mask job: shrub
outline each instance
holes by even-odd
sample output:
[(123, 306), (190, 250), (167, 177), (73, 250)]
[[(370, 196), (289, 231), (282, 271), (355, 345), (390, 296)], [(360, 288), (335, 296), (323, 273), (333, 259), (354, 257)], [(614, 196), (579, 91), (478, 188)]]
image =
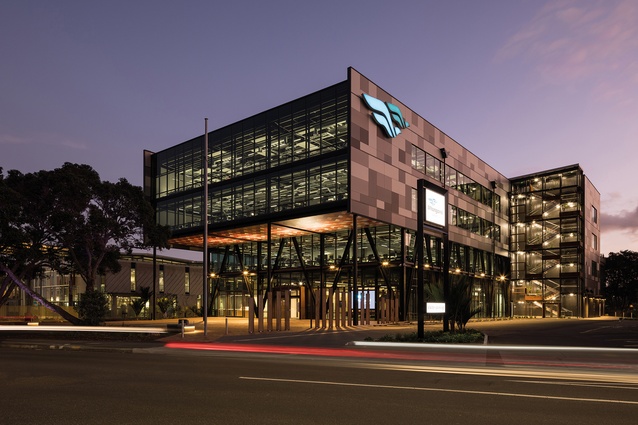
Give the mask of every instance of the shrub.
[(484, 335), (479, 331), (471, 329), (466, 329), (462, 332), (454, 332), (434, 331), (424, 332), (424, 339), (419, 339), (417, 331), (405, 334), (386, 335), (378, 339), (379, 342), (404, 342), (409, 343), (413, 342), (428, 343), (446, 343), (450, 344), (457, 343), (478, 343), (483, 341)]
[(82, 294), (78, 303), (77, 312), (78, 310), (79, 317), (86, 325), (93, 326), (99, 325), (103, 322), (109, 311), (108, 305), (108, 301), (105, 294), (98, 291), (93, 290)]
[(131, 304), (136, 317), (139, 318), (139, 316), (142, 311), (146, 306), (147, 302), (150, 300), (152, 293), (150, 290), (150, 287), (140, 287), (140, 297), (133, 300)]
[(157, 305), (164, 318), (167, 318), (169, 309), (171, 308), (173, 304), (173, 300), (167, 297), (162, 297), (157, 301)]
[(194, 317), (201, 316), (202, 314), (202, 309), (198, 308), (195, 304), (191, 306), (187, 306), (187, 307), (184, 312), (184, 316), (187, 317)]

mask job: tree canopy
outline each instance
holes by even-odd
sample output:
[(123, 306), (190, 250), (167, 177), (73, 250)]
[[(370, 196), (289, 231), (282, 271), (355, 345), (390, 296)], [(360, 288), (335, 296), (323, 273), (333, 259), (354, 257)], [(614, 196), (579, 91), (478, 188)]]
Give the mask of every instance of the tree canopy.
[(605, 259), (604, 268), (604, 293), (606, 297), (607, 305), (611, 313), (628, 311), (631, 305), (638, 306), (638, 252), (628, 250), (624, 250), (617, 253), (612, 253)]
[(73, 272), (81, 276), (85, 282), (87, 292), (95, 291), (97, 276), (108, 271), (115, 272), (119, 271), (118, 259), (121, 254), (153, 246), (165, 248), (168, 237), (168, 229), (154, 225), (154, 213), (141, 188), (130, 184), (126, 179), (121, 179), (116, 183), (101, 181), (97, 172), (87, 165), (66, 163), (59, 169), (24, 174), (16, 170), (10, 170), (5, 177), (0, 169), (0, 285), (0, 304), (4, 303), (16, 286), (23, 290), (43, 305), (74, 323), (80, 323), (76, 318), (42, 297), (30, 288), (26, 282), (35, 277), (47, 266), (63, 273)]

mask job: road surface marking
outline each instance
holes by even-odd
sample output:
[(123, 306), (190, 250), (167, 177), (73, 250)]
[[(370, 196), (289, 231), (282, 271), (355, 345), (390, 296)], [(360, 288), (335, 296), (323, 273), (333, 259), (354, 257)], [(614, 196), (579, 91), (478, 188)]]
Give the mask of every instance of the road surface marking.
[(240, 376), (239, 379), (248, 380), (276, 382), (321, 385), (326, 385), (352, 387), (395, 389), (402, 390), (441, 392), (465, 394), (475, 394), (497, 396), (554, 400), (616, 404), (638, 405), (638, 401), (616, 400), (555, 396), (527, 394), (498, 392), (447, 389), (424, 387), (414, 387), (387, 385), (368, 384), (328, 381), (302, 380), (258, 377), (248, 377)]
[(374, 369), (413, 372), (467, 375), (511, 377), (522, 378), (537, 378), (542, 377), (554, 380), (575, 380), (591, 382), (593, 380), (603, 381), (608, 383), (625, 384), (638, 384), (638, 376), (634, 373), (626, 373), (622, 370), (618, 370), (623, 373), (610, 374), (608, 373), (581, 373), (566, 371), (553, 370), (549, 371), (520, 369), (516, 368), (473, 368), (469, 367), (463, 368), (436, 366), (389, 365), (383, 364), (366, 364), (359, 367)]
[(549, 385), (575, 386), (584, 387), (607, 388), (619, 389), (634, 390), (638, 390), (638, 387), (632, 386), (625, 386), (602, 384), (593, 383), (589, 384), (588, 383), (566, 382), (557, 382), (543, 381), (521, 380), (508, 380), (509, 382), (526, 383)]

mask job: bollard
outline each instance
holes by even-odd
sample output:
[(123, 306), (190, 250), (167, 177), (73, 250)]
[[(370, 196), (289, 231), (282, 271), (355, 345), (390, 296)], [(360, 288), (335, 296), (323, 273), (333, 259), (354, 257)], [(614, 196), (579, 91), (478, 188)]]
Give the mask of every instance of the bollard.
[(320, 294), (320, 290), (318, 289), (314, 291), (315, 295), (315, 329), (318, 329), (320, 326), (320, 309), (321, 305)]
[(331, 286), (328, 291), (327, 309), (328, 321), (328, 329), (332, 330), (333, 328), (333, 322), (334, 310), (333, 312), (334, 304), (334, 299), (333, 295), (334, 295), (333, 289)]
[(225, 321), (225, 335), (228, 335), (228, 318), (226, 318)]
[(182, 320), (180, 321), (181, 325), (181, 338), (183, 339), (185, 335), (185, 330), (184, 325), (185, 327), (185, 321)]
[(253, 334), (254, 332), (254, 304), (252, 296), (248, 295), (245, 297), (249, 307), (248, 320), (248, 330), (249, 334)]
[(258, 332), (263, 332), (264, 330), (263, 322), (264, 318), (264, 309), (263, 296), (260, 294), (258, 294)]
[(291, 308), (290, 297), (290, 290), (286, 290), (284, 300), (285, 307), (284, 312), (285, 310), (284, 323), (285, 330), (289, 331), (290, 329)]
[(276, 331), (281, 331), (281, 315), (282, 311), (281, 306), (282, 299), (281, 297), (282, 293), (281, 290), (278, 290), (275, 295), (275, 312)]
[(267, 325), (267, 331), (270, 332), (273, 330), (272, 325), (272, 321), (275, 310), (273, 306), (273, 296), (272, 291), (267, 291), (267, 306), (268, 310)]

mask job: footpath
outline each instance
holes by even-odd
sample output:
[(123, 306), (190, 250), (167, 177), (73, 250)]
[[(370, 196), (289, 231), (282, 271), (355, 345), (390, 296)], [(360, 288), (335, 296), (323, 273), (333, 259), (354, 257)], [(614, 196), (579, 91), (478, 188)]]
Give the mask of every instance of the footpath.
[[(206, 325), (201, 317), (181, 319), (140, 320), (130, 321), (112, 321), (101, 327), (77, 327), (66, 324), (42, 324), (35, 326), (0, 325), (0, 348), (63, 349), (111, 350), (130, 351), (139, 348), (160, 347), (172, 342), (197, 343), (249, 343), (253, 344), (321, 346), (336, 347), (344, 346), (349, 342), (380, 338), (384, 336), (416, 331), (416, 325), (408, 323), (380, 325), (376, 324), (353, 326), (343, 328), (315, 327), (315, 323), (308, 320), (291, 319), (287, 331), (283, 319), (278, 329), (274, 320), (270, 331), (264, 321), (264, 331), (259, 331), (255, 321), (254, 332), (250, 333), (247, 318), (208, 318)], [(441, 330), (443, 325), (427, 324), (430, 330)]]
[[(325, 347), (342, 347), (354, 341), (366, 341), (375, 340), (387, 335), (416, 332), (416, 323), (370, 324), (340, 328), (318, 327), (308, 320), (291, 319), (287, 331), (282, 320), (278, 329), (274, 320), (270, 332), (264, 322), (264, 331), (259, 332), (256, 323), (253, 333), (249, 332), (247, 318), (208, 318), (206, 326), (201, 317), (187, 318), (188, 324), (182, 329), (179, 319), (120, 321), (109, 322), (106, 326), (95, 328), (79, 328), (65, 324), (30, 326), (0, 326), (0, 348), (58, 349), (65, 350), (132, 351), (139, 348), (162, 347), (168, 343), (180, 342), (206, 344), (230, 343), (235, 344), (262, 344), (286, 346)], [(590, 319), (536, 319), (480, 320), (468, 322), (468, 327), (485, 333), (487, 344), (500, 344), (634, 348), (638, 349), (638, 320), (623, 320), (611, 317)], [(442, 330), (442, 323), (427, 322), (425, 326), (426, 331)]]

